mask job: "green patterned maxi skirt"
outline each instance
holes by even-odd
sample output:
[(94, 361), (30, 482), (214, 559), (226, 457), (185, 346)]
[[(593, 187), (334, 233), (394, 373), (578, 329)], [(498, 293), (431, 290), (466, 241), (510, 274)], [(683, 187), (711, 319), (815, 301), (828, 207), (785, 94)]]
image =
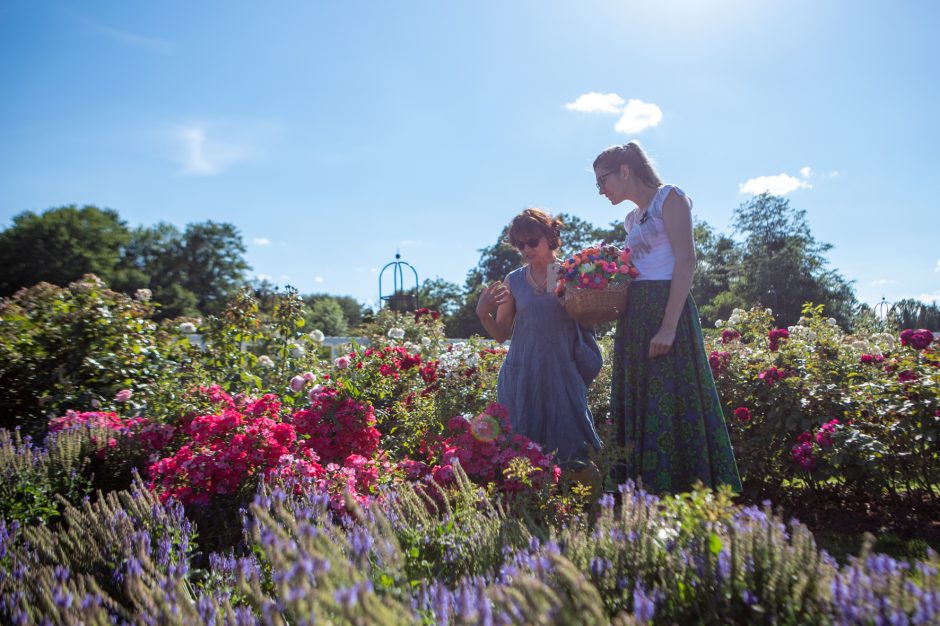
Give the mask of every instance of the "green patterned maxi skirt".
[(690, 294), (679, 318), (674, 344), (665, 356), (650, 360), (648, 354), (650, 341), (660, 327), (669, 295), (670, 281), (635, 281), (630, 285), (627, 309), (617, 324), (612, 374), (611, 417), (617, 425), (619, 442), (628, 448), (624, 464), (613, 471), (618, 484), (628, 478), (641, 479), (645, 490), (656, 493), (676, 493), (690, 490), (697, 480), (713, 488), (724, 482), (740, 493), (741, 483), (723, 414), (706, 353), (697, 309)]

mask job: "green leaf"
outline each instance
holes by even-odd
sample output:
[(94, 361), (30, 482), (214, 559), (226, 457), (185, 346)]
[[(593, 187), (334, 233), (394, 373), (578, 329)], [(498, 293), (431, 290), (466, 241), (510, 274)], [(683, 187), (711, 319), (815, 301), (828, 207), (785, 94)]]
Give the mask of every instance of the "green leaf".
[(718, 555), (722, 548), (722, 542), (720, 537), (715, 533), (709, 533), (709, 548), (710, 552), (714, 555)]

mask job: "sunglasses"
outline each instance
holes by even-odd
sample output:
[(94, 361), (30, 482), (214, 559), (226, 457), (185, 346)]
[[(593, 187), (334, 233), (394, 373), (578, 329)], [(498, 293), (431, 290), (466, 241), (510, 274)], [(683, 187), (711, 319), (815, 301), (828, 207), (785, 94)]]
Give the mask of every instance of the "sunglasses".
[(611, 175), (619, 171), (620, 170), (616, 169), (608, 172), (597, 178), (595, 183), (599, 192), (605, 183), (606, 178)]
[(522, 241), (517, 241), (512, 245), (521, 251), (527, 247), (531, 248), (535, 248), (539, 246), (542, 237), (537, 237)]

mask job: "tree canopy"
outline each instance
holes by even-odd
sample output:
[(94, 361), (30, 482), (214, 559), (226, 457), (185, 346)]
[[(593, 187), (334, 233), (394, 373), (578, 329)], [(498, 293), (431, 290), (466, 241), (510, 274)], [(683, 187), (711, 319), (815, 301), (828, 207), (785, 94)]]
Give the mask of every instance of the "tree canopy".
[(75, 204), (51, 209), (39, 214), (29, 210), (14, 216), (11, 226), (0, 233), (0, 296), (8, 296), (20, 289), (43, 281), (64, 286), (85, 274), (94, 273), (111, 284), (117, 277), (121, 255), (132, 236), (126, 224), (114, 210), (88, 205), (78, 208)]

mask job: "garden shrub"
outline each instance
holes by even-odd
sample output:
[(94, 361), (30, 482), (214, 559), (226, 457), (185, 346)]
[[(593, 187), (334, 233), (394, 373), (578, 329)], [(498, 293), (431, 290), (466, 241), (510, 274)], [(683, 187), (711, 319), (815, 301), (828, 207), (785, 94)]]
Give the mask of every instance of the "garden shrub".
[(42, 437), (48, 417), (64, 414), (66, 410), (86, 410), (98, 405), (103, 408), (124, 402), (136, 407), (158, 381), (174, 375), (175, 363), (165, 357), (165, 344), (173, 339), (162, 334), (151, 319), (154, 309), (144, 289), (134, 298), (110, 290), (95, 276), (88, 275), (64, 288), (42, 283), (0, 300), (0, 427), (20, 426), (25, 434)]
[(903, 331), (898, 338), (888, 332), (849, 336), (824, 315), (821, 307), (806, 306), (800, 323), (785, 329), (773, 328), (770, 310), (735, 311), (727, 323), (722, 322), (721, 338), (711, 342), (710, 364), (723, 402), (736, 456), (747, 490), (758, 494), (779, 495), (784, 485), (797, 481), (814, 487), (824, 484), (840, 484), (859, 493), (897, 493), (899, 489), (921, 489), (931, 492), (940, 481), (940, 359), (929, 332)]

